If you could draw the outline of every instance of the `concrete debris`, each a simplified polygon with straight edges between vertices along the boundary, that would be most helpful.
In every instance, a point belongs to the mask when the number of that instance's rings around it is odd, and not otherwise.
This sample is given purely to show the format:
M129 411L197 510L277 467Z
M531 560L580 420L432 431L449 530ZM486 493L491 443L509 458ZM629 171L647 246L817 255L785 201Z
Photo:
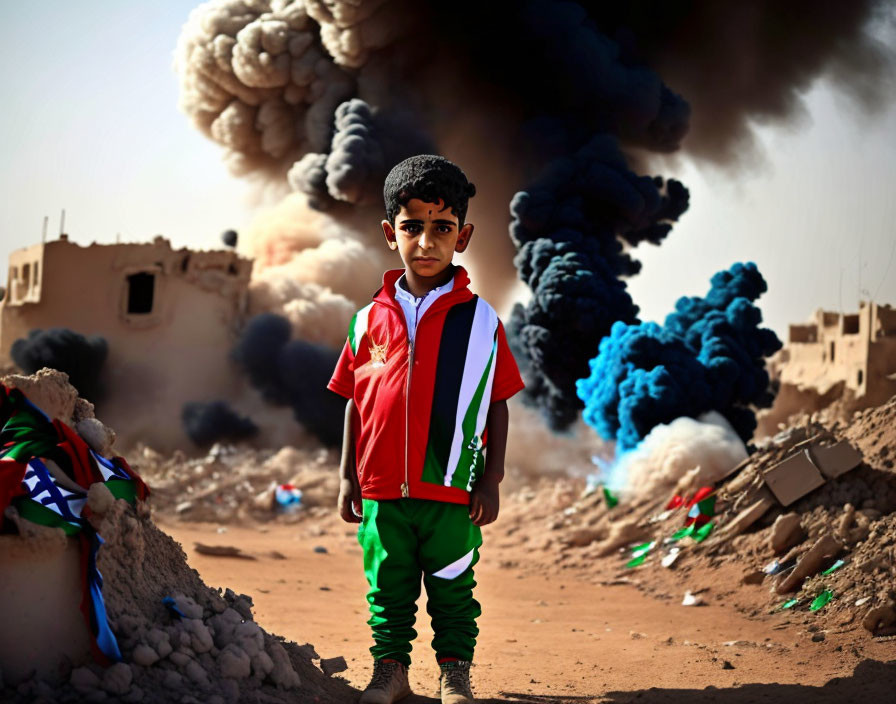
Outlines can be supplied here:
M713 540L714 543L724 540L727 540L739 535L761 518L771 509L775 502L771 497L762 497L754 503L740 512L734 519L724 525L722 529L716 535Z
M820 487L825 483L825 479L812 461L807 449L792 456L768 470L764 474L764 481L782 506L786 507L802 497Z
M842 440L833 445L826 446L816 442L810 443L800 451L765 471L763 476L766 483L782 506L787 506L817 489L830 479L835 479L858 466L862 460L862 454L846 441Z
M774 554L781 554L798 544L805 538L805 532L801 523L801 518L799 514L793 512L784 514L778 516L772 526L769 538L769 546Z
M347 670L348 666L344 657L339 656L331 658L321 659L320 663L320 667L323 673L328 677Z
M681 604L683 606L702 606L706 604L705 600L700 596L694 593L690 591L686 591Z
M797 590L805 579L818 573L822 568L842 551L843 544L831 535L827 534L821 537L803 557L799 559L792 571L781 576L775 588L777 594L786 594Z

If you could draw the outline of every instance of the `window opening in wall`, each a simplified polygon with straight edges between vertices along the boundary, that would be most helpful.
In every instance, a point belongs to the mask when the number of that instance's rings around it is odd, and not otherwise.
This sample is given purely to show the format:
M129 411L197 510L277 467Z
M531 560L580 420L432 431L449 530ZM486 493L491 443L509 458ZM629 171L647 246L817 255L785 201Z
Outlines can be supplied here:
M128 293L127 310L128 314L148 314L152 312L154 292L154 287L155 275L150 273L142 272L127 276L128 288Z
M34 264L33 277L33 283L36 288L39 284L39 263L35 262Z
M857 385L861 386L863 382L863 372L862 370L858 370L857 377Z
M231 263L228 268L228 273L231 275L237 275L238 271L236 264L232 263Z
M832 341L830 344L830 361L833 363L835 359L835 342Z
M23 265L22 270L23 287L27 290L30 286L30 265L26 263Z
M859 315L846 315L843 319L843 334L859 334Z
M189 255L185 255L181 261L181 272L186 273L188 269L189 265L190 257Z

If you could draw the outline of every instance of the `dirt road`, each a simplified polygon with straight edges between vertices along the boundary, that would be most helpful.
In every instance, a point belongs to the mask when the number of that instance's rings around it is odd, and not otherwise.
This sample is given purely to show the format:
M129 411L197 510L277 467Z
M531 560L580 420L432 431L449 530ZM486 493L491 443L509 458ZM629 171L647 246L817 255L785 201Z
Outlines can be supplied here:
M526 552L488 551L489 531L485 531L486 547L477 571L477 597L483 605L473 682L479 701L564 703L580 702L799 702L894 701L896 686L896 661L896 643L867 641L857 648L855 632L829 635L822 643L786 622L753 621L724 606L683 607L678 600L657 600L625 585L599 586L567 570L552 576L526 570ZM340 675L361 689L370 677L369 637L361 556L351 528L337 523L272 524L258 529L160 522L159 526L182 544L191 564L209 585L227 587L254 597L256 621L269 631L301 643L311 643L322 658L344 655L349 669ZM432 633L421 601L410 681L416 694L406 702L435 702L438 674L429 644ZM235 545L256 559L213 557L196 553L194 544Z

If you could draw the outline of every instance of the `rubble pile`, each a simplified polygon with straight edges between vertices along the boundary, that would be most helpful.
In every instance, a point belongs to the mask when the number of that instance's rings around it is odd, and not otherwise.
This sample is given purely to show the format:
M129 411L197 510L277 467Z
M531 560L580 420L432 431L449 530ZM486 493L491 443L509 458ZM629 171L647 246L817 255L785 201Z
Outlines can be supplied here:
M816 635L827 629L864 629L881 638L896 632L896 396L886 404L857 413L847 422L809 422L768 439L724 478L689 502L696 489L690 486L683 494L623 496L614 507L614 497L594 486L582 493L580 483L541 485L511 497L503 517L511 523L510 532L522 534L521 526L542 523L545 529L530 547L543 552L552 569L567 567L591 571L601 583L630 582L661 594L676 588L705 589L705 598L725 600L736 594L735 604L752 615L787 613L789 618L803 618Z
M334 450L321 449L299 449L287 446L279 450L265 450L216 444L205 457L189 459L181 451L165 457L147 447L139 447L131 463L153 490L152 504L154 512L183 521L201 521L222 523L267 521L278 517L286 521L293 521L304 515L314 516L330 512L338 492L338 459ZM282 486L291 487L295 501L287 506L277 501L277 489Z
M97 482L88 488L84 514L103 538L96 559L102 578L101 587L107 621L117 640L120 660L102 665L84 652L82 657L60 656L52 670L0 674L0 700L14 702L71 702L92 701L216 703L251 701L273 703L299 701L352 702L357 694L340 680L328 678L313 661L318 656L310 645L300 646L269 634L253 621L251 597L209 588L189 565L181 546L153 524L147 502L116 499L106 485ZM46 540L49 533L76 549L77 537L66 537L61 529L36 525L33 532L22 529L32 524L18 516L4 526L17 525L19 534L7 533L1 546L11 554L3 556L5 578L28 566L16 562L16 555L25 553L12 543ZM59 379L17 378L17 386L49 410L58 399ZM4 631L4 638L18 639L41 638L40 634ZM45 638L41 643L45 651L58 646ZM44 603L33 606L39 611L53 605Z

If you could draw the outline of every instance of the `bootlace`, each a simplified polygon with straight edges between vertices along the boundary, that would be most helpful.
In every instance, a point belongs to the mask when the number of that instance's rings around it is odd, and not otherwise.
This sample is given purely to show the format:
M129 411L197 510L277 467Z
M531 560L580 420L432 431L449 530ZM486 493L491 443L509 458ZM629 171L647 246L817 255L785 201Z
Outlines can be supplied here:
M470 681L470 668L472 664L470 661L455 661L442 667L442 673L448 686L462 693L467 696L472 696Z
M400 666L400 662L385 662L381 660L376 660L374 664L374 669L371 681L367 689L386 689L390 683L396 671Z

